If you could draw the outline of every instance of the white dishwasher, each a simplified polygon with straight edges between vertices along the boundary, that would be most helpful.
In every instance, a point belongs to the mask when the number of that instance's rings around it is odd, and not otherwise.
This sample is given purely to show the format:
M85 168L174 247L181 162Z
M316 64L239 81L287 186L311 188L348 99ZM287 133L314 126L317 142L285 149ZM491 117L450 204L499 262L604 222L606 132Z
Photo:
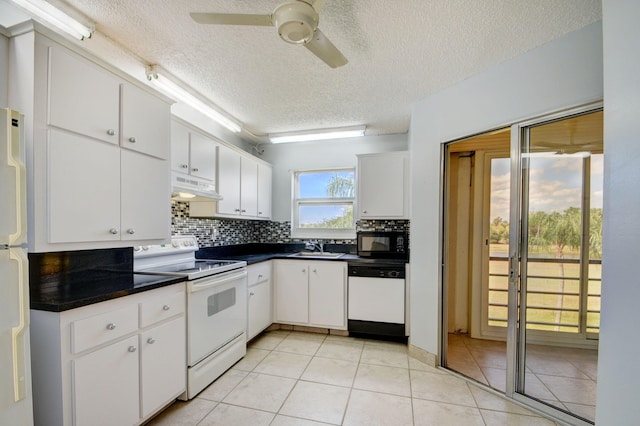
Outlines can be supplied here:
M365 262L361 261L349 262L348 271L348 332L354 336L359 334L389 338L405 338L405 262L382 262L369 260Z

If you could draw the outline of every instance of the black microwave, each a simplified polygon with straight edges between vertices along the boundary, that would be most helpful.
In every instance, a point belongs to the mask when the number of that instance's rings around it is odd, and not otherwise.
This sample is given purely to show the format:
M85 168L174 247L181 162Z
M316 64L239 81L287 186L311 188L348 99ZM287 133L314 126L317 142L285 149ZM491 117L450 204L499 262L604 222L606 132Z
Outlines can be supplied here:
M398 259L409 259L409 250L408 233L400 231L362 231L357 233L357 251L359 256L375 258Z

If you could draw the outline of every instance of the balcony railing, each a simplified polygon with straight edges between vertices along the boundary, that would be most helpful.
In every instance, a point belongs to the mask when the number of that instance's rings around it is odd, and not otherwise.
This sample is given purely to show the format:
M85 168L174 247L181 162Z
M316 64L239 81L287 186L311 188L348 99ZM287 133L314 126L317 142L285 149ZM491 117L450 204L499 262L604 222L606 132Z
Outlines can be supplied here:
M580 259L571 259L537 258L528 258L527 293L527 328L551 331L577 333L599 333L601 286L601 260L590 260L586 309L586 324L581 318L581 313L584 308L580 288ZM503 256L490 256L488 308L488 323L492 326L507 327L508 273L508 258Z

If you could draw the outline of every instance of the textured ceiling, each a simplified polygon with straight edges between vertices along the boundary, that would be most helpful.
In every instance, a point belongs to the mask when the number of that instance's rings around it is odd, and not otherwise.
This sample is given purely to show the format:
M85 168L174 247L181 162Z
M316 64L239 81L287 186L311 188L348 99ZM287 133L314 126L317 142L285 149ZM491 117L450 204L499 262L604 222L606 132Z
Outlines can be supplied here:
M271 13L282 0L48 0L53 4L95 22L96 30L125 47L149 64L158 64L202 94L256 134L367 124L367 134L405 133L408 129L411 104L489 67L601 19L601 2L597 0L327 0L320 14L320 28L350 61L346 66L335 69L330 68L304 48L282 42L274 27L226 26L200 25L191 20L188 12Z

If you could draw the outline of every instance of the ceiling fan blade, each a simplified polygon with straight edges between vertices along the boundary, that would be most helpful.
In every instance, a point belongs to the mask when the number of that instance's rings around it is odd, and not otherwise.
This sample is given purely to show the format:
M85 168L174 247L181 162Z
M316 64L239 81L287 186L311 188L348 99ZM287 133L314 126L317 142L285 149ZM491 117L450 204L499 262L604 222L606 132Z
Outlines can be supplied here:
M316 12L320 13L320 12L324 5L325 1L326 0L301 0L304 1L311 5L316 11Z
M315 32L313 38L304 46L308 49L332 68L340 67L345 65L349 62L344 56L322 32L318 28Z
M269 26L273 26L271 15L245 14L233 14L211 13L190 13L190 15L195 22L202 24L233 25Z

